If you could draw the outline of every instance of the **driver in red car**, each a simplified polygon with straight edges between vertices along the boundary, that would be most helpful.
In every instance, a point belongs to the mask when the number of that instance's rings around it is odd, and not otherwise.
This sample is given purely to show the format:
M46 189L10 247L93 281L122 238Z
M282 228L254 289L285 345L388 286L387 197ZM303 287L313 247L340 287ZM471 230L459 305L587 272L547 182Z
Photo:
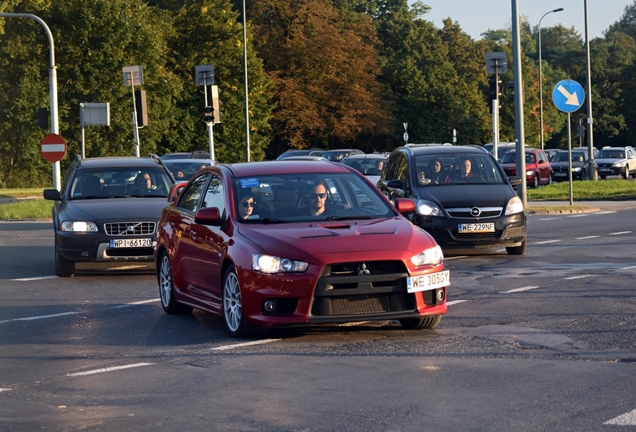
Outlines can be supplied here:
M309 193L309 206L305 209L304 214L311 216L317 216L324 215L327 209L326 207L327 195L327 189L326 185L322 182L317 182L311 189Z

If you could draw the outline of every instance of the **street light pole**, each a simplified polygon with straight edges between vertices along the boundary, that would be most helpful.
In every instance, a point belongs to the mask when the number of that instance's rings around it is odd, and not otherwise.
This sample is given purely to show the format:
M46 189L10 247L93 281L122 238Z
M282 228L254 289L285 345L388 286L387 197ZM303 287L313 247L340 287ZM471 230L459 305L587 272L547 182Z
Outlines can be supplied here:
M589 152L588 163L588 178L591 180L595 180L594 157L593 129L592 106L592 95L591 76L590 53L589 41L588 22L588 13L587 0L584 0L585 35L586 55L586 68L587 88L588 96L587 94L588 136L588 148Z
M246 161L250 163L250 145L249 122L249 113L248 90L248 68L246 40L246 13L245 0L243 0L242 4L243 12L243 44L244 66L244 76L245 98L245 123L246 145Z
M559 8L550 11L544 14L539 21L538 30L539 37L538 38L539 65L539 75L540 97L540 133L541 149L544 150L544 132L543 109L542 84L542 67L541 44L541 22L543 18L547 15L551 13L559 12L564 10L563 8Z

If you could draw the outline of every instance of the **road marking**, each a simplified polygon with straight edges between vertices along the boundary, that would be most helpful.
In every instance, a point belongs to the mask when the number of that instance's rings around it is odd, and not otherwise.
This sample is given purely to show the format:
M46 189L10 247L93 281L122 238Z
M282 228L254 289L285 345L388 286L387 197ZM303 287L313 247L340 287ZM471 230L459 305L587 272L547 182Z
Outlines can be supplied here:
M155 363L138 363L134 364L104 368L103 368L82 372L73 373L69 373L65 376L69 376L73 377L78 376L83 376L95 374L108 372L113 371L139 367L152 365Z
M552 243L559 242L562 240L558 240L559 239L555 240L550 240L541 242L537 242L534 244L547 244Z
M570 218L584 217L588 217L590 215L586 214L576 214L568 216Z
M9 391L13 390L12 389L8 388L0 388L0 392Z
M573 276L564 278L564 280L572 280L584 278L593 277L596 275L576 275L578 276Z
M12 281L27 281L42 280L47 279L56 278L58 277L54 275L51 275L47 276L34 277L26 278L20 278L12 279Z
M559 218L558 216L556 217L551 217L541 218L537 220L539 221L554 221L554 220Z
M536 289L541 287L537 286L525 286L527 287L523 287L501 292L499 292L503 294L508 293L513 293L526 291Z
M78 312L67 312L63 313L48 315L29 317L18 318L1 321L0 320L0 324L2 324L15 321L28 321L42 319L52 318L70 315L78 314Z
M444 257L444 260L449 260L456 259L465 258L468 256L453 256L451 257Z
M624 267L619 270L628 270L636 268L636 266L630 266L628 267Z
M596 212L595 215L612 214L617 212L615 211L603 211L599 212Z
M636 409L629 412L621 415L603 423L606 425L635 426L636 426Z
M632 233L632 231L625 231L621 232L609 233L609 235L619 235Z
M229 345L219 346L220 347L211 348L210 350L214 351L218 351L229 350L242 347L249 346L264 344L279 341L282 339L264 339L266 340L255 341Z
M461 303L469 301L467 300L454 300L456 301L451 301L446 303L448 307L449 306L454 305Z
M577 238L574 239L578 240L583 240L595 238L599 238L601 236L595 235L591 236L589 236Z
M113 308L122 308L131 306L136 305L151 303L156 302L161 300L159 299L153 299L149 300L145 300L136 302L129 303L122 305L116 306Z

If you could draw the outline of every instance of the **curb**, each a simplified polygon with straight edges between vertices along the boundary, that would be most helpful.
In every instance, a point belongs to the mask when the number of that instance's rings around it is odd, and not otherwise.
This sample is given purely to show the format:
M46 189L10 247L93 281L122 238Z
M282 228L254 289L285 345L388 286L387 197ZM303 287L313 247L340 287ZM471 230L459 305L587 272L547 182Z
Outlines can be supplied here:
M562 209L540 210L532 210L531 208L527 210L527 214L567 214L588 213L592 213L601 211L600 208L592 207L586 207L588 208L570 209Z

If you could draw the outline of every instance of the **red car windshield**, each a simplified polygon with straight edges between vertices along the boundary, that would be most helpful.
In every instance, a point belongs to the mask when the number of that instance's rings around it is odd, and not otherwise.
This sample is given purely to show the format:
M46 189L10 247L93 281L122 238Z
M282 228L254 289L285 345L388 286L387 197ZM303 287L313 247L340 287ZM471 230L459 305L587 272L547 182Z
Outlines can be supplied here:
M324 220L368 219L393 217L398 213L384 199L376 189L356 173L331 173L313 174L280 174L234 179L234 204L238 221L253 223L273 223Z

